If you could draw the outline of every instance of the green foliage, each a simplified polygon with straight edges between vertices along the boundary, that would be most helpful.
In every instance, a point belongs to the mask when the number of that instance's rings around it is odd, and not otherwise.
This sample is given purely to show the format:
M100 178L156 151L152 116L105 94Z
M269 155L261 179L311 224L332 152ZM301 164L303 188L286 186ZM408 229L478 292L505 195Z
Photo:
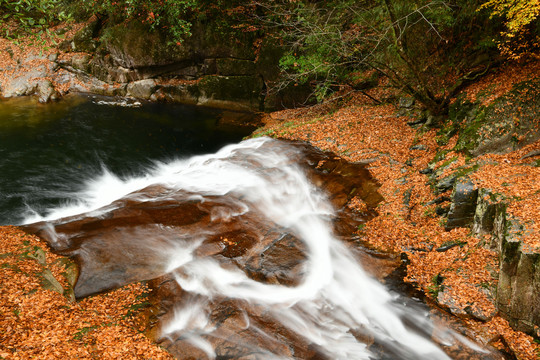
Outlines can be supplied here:
M480 9L488 9L490 17L502 19L506 29L502 31L503 39L498 39L497 44L502 53L507 56L515 59L527 54L533 53L538 50L539 46L540 32L540 23L538 20L540 16L540 2L527 0L489 0L482 5Z
M139 312L151 306L151 303L147 301L142 301L144 302L137 303L130 305L126 314L124 317L125 318L133 317L134 316Z
M94 14L101 19L106 19L107 26L121 24L134 21L149 25L150 30L160 31L168 36L169 44L175 44L180 45L187 37L191 36L192 26L195 22L206 22L217 31L224 31L228 33L235 30L243 31L255 31L248 15L254 10L254 4L246 5L244 0L156 0L106 0L102 1L94 0L71 0L71 13L80 20L85 20Z
M105 15L115 23L120 23L134 20L149 24L151 29L165 29L171 37L171 42L177 43L181 42L184 37L190 35L191 24L189 20L193 11L200 3L196 0L162 0L158 1L142 0L126 0L122 1L108 0L101 1L93 0L81 0L80 5L87 13L101 16Z
M65 3L63 0L0 0L0 23L6 22L17 25L18 29L24 32L44 31L51 25L60 21L65 21L71 18L70 14L63 10ZM8 36L17 35L8 33L6 35Z
M432 278L432 285L428 286L427 290L430 295L431 295L433 299L437 299L440 292L444 290L444 285L442 284L444 280L444 276L443 278L439 273Z
M283 22L282 36L292 44L280 61L280 67L286 75L286 81L295 85L310 83L314 89L314 94L318 101L322 101L337 88L339 84L346 82L351 71L346 67L347 58L351 56L351 49L347 47L342 38L344 28L350 24L354 15L348 8L355 2L349 1L334 1L325 6L319 7L301 2L290 5L284 10L287 15L283 16L283 9L279 10L276 8L270 9L270 13L281 14L274 21Z
M141 311L151 306L151 304L148 300L150 294L148 290L147 290L138 295L137 296L134 303L126 307L128 311L127 312L123 317L124 318L129 318L134 316Z
M84 327L82 328L74 334L73 339L76 340L82 340L84 337L86 335L92 331L97 329L100 327L96 325L92 325L94 326Z
M481 0L422 1L408 0L351 1L347 0L278 2L264 7L270 24L280 26L288 50L281 60L280 65L284 75L282 82L295 85L308 84L312 86L314 95L319 101L341 89L344 84L361 91L377 84L370 81L363 81L375 73L390 80L391 85L407 93L436 116L447 114L450 99L464 84L486 68L496 47L494 37L499 33L500 25L483 12L477 12Z

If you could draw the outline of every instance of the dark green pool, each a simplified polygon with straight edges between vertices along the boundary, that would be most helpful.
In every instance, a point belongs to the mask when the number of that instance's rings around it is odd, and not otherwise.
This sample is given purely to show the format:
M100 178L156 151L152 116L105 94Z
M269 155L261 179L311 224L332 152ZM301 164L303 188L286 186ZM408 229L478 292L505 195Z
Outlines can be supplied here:
M29 98L0 100L0 225L19 224L29 212L43 213L49 208L69 201L88 179L94 177L106 169L118 176L140 175L143 170L155 162L198 154L213 152L226 144L239 141L253 131L253 127L245 125L246 115L226 113L218 110L175 104L142 104L136 107L128 106L123 100L86 96L73 96L54 104L42 105Z

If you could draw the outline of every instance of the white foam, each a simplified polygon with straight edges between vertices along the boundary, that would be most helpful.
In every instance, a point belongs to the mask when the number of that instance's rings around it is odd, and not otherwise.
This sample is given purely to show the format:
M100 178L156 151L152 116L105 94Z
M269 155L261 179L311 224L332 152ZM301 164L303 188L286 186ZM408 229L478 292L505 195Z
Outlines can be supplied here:
M306 339L307 343L316 344L332 359L368 359L373 357L367 346L352 335L350 329L365 329L379 342L397 351L401 359L448 359L447 355L429 337L433 326L422 312L397 305L393 296L378 282L366 274L346 247L334 237L328 219L333 210L323 194L318 191L289 157L292 147L267 138L259 138L246 141L223 149L216 154L157 164L146 176L122 180L107 172L89 182L86 191L82 192L78 204L52 211L45 219L78 214L87 211L96 211L101 207L149 185L160 184L172 189L181 189L204 195L234 194L236 198L245 200L239 212L216 209L215 216L231 217L239 216L251 207L255 207L272 221L288 229L306 244L308 255L302 283L294 287L266 284L252 280L237 268L224 266L213 258L198 258L194 256L194 248L171 250L166 268L174 271L179 285L186 291L203 300L197 304L190 303L179 305L168 323L162 325L163 336L180 336L200 348L212 359L216 353L204 336L211 336L214 329L209 323L207 303L217 297L240 299L265 308L276 320ZM403 322L404 316L426 332L420 333L407 328ZM27 219L34 222L40 218Z

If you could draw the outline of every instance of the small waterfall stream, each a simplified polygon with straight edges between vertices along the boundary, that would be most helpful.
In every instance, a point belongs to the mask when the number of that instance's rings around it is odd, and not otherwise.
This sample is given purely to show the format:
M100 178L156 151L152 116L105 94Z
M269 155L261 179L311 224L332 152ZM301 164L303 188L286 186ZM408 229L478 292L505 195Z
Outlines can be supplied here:
M177 358L247 359L450 359L447 349L457 344L483 358L490 358L489 353L455 332L435 325L425 310L410 305L399 295L390 291L365 272L351 248L340 239L335 228L335 221L344 202L327 191L331 187L326 180L325 161L332 161L332 157L308 160L313 170L308 171L302 162L306 155L305 148L283 141L261 138L230 145L211 155L196 156L188 159L156 163L143 175L121 178L107 172L88 181L76 202L52 209L45 215L34 214L26 219L26 229L46 239L57 252L74 257L82 267L76 290L76 296L84 296L118 286L130 281L158 279L157 285L167 289L166 305L162 306L155 329L156 336ZM363 194L355 184L353 188L368 202L369 190Z

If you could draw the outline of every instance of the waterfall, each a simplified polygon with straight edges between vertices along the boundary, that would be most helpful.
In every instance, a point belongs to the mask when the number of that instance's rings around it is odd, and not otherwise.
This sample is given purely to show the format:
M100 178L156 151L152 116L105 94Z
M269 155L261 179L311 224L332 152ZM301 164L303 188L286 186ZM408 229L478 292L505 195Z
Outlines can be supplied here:
M156 272L152 276L168 274L182 290L182 297L160 321L159 336L172 344L178 341L193 347L210 359L225 358L224 349L234 347L245 349L246 358L268 359L297 358L300 351L287 341L301 342L325 359L449 359L443 348L457 342L463 343L479 352L483 351L453 331L435 326L425 310L405 304L401 296L391 292L365 272L348 246L338 239L332 225L335 210L325 193L310 180L296 159L302 155L298 148L277 140L258 138L227 146L215 154L155 164L143 177L120 179L107 172L89 182L76 201L51 211L46 216L32 215L25 222L46 224L48 240L55 247L67 246L62 226L89 218L104 222L127 204L138 204L140 210L161 201L160 210L176 202L181 193L186 204L202 211L207 222L203 227L177 226L178 218L151 224L145 231L140 224L133 228L117 227L128 248L142 240L150 242L143 249L157 253L149 264ZM250 248L239 255L223 256L223 248L228 246L223 230L226 225L247 222L252 217L269 223L299 240L303 254L295 274L297 281L290 285L274 280L261 281L245 270L246 259L269 248L274 242L257 247L262 235L251 240ZM236 318L234 325L224 325L215 321L215 304L232 304ZM222 247L215 251L201 250L207 243L218 244Z

